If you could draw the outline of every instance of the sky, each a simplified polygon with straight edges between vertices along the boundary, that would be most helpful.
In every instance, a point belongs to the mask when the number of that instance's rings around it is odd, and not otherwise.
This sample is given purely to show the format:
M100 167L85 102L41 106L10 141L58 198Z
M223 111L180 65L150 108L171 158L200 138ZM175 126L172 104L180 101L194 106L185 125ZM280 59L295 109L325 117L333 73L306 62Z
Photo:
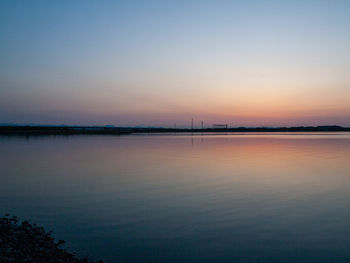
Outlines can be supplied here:
M350 125L350 1L328 0L258 1L248 0L226 1L222 0L202 1L106 1L72 0L32 1L0 0L0 123L88 125L147 126L185 127L190 125L192 117L196 128L202 120L206 128L215 123L226 123L230 126L245 126Z

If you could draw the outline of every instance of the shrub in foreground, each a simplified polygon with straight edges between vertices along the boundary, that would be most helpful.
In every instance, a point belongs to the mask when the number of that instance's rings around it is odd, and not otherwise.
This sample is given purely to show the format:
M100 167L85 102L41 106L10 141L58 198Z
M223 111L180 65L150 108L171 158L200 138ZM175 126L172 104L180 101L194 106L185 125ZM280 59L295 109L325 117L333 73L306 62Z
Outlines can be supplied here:
M80 260L74 253L73 254L60 247L64 244L63 240L56 241L51 235L51 232L46 232L44 228L30 223L27 221L19 222L18 217L12 217L6 215L0 219L0 263L77 263L94 263L86 258ZM104 261L98 261L101 263Z

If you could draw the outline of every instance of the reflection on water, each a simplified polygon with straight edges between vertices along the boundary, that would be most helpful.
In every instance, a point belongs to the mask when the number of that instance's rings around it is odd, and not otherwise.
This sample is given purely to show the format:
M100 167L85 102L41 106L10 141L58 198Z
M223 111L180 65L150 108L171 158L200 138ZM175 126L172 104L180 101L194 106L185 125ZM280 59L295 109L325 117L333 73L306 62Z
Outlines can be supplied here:
M52 230L57 238L66 240L72 249L97 258L103 258L110 262L350 262L350 134L318 134L292 134L188 135L167 135L97 136L43 137L22 138L0 137L0 212L13 214L25 219L30 219Z

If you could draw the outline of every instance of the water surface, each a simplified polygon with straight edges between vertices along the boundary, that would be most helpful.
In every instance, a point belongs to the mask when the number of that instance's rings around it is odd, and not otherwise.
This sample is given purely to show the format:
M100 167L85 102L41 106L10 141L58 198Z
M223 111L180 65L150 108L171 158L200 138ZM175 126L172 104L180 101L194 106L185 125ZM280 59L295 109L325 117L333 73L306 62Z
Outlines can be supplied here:
M53 231L57 238L67 240L71 249L95 259L103 258L109 262L315 262L350 262L350 133L326 133L304 134L267 133L261 134L192 135L188 134L109 136L0 137L0 212L12 214L38 223Z

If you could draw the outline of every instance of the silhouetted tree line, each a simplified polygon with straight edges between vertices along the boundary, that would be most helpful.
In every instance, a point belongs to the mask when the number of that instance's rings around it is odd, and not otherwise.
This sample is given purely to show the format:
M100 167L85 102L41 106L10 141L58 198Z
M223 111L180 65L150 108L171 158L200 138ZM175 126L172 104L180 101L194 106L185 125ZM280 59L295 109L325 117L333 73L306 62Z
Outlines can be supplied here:
M195 128L191 129L187 128L177 128L155 127L120 127L98 126L0 126L0 135L4 135L8 136L15 135L20 136L43 135L77 135L81 134L110 135L118 135L134 133L158 133L181 132L188 132L192 133L199 132L201 133L206 132L327 132L346 131L350 131L350 127L345 127L334 125L330 125L328 126L309 126L287 127L238 127L216 128Z

